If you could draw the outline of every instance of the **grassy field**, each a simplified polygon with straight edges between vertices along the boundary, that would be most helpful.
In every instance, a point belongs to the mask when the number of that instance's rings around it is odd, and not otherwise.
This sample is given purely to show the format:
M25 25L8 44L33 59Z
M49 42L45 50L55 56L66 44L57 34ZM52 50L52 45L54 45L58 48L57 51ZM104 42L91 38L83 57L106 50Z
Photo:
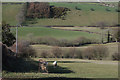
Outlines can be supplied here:
M80 37L85 37L89 39L96 39L100 40L100 35L96 34L90 34L86 32L75 31L71 31L59 30L54 29L45 27L19 27L18 30L18 35L19 39L24 38L24 39L27 38L27 35L32 34L31 38L32 36L33 38L36 37L53 37L58 39L62 39L73 40ZM17 28L11 28L11 30L14 34L15 33L15 29Z
M46 19L36 19L37 24L29 24L31 23L29 21L26 21L27 26L28 25L68 25L81 26L85 26L92 25L90 26L96 25L101 22L105 22L107 25L111 25L119 23L118 22L118 14L115 10L118 8L116 7L112 8L110 7L100 6L100 4L98 3L93 3L95 4L89 3L50 3L50 5L54 5L60 7L67 7L71 9L65 17L65 20L59 19L52 19L54 18ZM19 10L22 6L23 5L18 5L14 4L14 5L9 4L7 5L3 5L2 9L4 10L2 12L3 16L3 20L12 25L16 25L17 24L16 19L16 15L18 14ZM75 7L76 5L79 8L81 8L81 10L76 10ZM89 9L94 8L95 10L96 11L92 11ZM111 11L106 11L106 8L110 10Z
M58 59L54 58L48 59L50 58L46 59L43 59L47 61L48 61L49 65L51 65L53 61L57 60L58 62L58 67L54 68L51 66L48 74L45 74L37 72L37 65L39 63L35 62L38 61L39 58L34 58L33 61L34 59L33 63L32 61L30 62L34 64L35 66L36 64L36 68L30 68L34 66L27 63L26 64L26 65L23 65L26 62L22 63L22 65L24 66L22 66L25 71L23 72L16 72L18 73L12 72L7 72L7 74L4 70L3 73L3 79L4 77L9 78L39 78L54 77L59 77L74 78L117 78L118 76L118 66L116 61L92 61L91 59L91 61L76 59ZM25 72L26 70L30 70L29 69L31 70L29 72Z

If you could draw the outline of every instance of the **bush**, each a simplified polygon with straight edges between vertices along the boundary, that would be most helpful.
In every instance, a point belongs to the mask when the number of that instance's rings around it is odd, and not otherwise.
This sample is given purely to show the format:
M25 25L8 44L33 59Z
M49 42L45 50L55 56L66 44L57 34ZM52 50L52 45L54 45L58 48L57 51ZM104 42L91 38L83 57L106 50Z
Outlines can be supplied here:
M60 39L62 40L59 40L59 45L58 46L62 47L66 47L68 44L68 40L64 39Z
M77 7L76 5L75 8L77 10L82 10L82 9Z
M41 54L42 59L43 58L47 58L49 54L48 53L47 51L43 50Z
M83 59L83 52L80 50L76 50L75 52L76 56L74 57L81 59Z
M52 12L50 14L51 18L61 18L61 17L66 15L68 10L69 12L70 10L70 9L63 7L54 7L54 6L50 8L50 12Z
M119 62L120 57L120 53L114 53L112 56L112 60L118 60Z
M36 52L35 51L29 44L29 42L25 41L19 41L18 44L18 51L17 56L20 57L25 57L23 58L28 57L35 57L36 56ZM12 51L16 52L16 44L15 44L11 47Z
M90 59L101 60L106 57L107 57L108 54L109 56L107 47L98 45L99 46L87 47L89 48L85 49L84 54L84 58Z
M39 44L45 44L54 46L58 46L59 44L59 40L56 39L52 37L40 37L36 39L36 43Z
M110 9L106 8L106 11L112 11Z
M76 39L77 40L72 41L72 44L74 44L74 46L79 46L92 43L92 41L84 37L80 37Z
M62 49L61 49L58 47L53 47L52 49L52 53L54 57L58 58L62 57Z
M34 37L34 39L29 36L33 36L30 34L27 36L30 43L31 44L43 44L55 46L64 47L68 47L79 46L89 44L94 43L97 41L93 41L84 37L80 37L75 40L72 40L70 41L66 39L63 39L59 40L55 38L51 37L37 37L39 38Z
M95 9L91 8L91 11L95 11Z
M114 38L116 42L120 42L120 28L116 28L115 30L114 28L113 37Z
M114 10L117 12L120 12L120 10L118 9Z
M76 54L75 56L76 50L73 46L73 48L70 48L68 54L69 52L69 58L75 58Z

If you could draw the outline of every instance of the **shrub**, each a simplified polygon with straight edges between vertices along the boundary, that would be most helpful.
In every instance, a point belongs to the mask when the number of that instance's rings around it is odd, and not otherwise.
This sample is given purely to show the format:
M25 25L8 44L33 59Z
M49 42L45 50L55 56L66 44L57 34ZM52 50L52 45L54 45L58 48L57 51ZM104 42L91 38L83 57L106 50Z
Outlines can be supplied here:
M92 8L89 10L94 11L96 10Z
M29 38L28 36L28 40L29 40L31 44L43 44L55 46L66 47L80 46L82 45L94 43L97 42L95 40L93 41L84 37L80 37L75 40L70 40L72 41L65 39L63 39L59 40L55 38L51 37L40 37L32 39L30 36ZM31 34L29 35L31 36ZM31 39L30 40L30 38L31 38ZM34 39L35 39L35 40L34 41Z
M112 56L112 60L118 60L119 62L120 57L120 53L114 53Z
M52 53L54 57L58 58L62 57L62 50L58 47L53 47L52 49Z
M118 9L114 10L117 12L120 12L120 10Z
M56 39L52 37L39 37L38 39L37 37L36 43L39 44L45 44L55 46L59 45L59 40Z
M84 37L80 37L78 38L71 43L75 45L73 46L79 46L87 44L90 44L91 42L92 41Z
M50 12L52 12L50 14L51 18L59 18L67 14L67 11L70 11L70 9L63 7L54 7L54 6L50 8Z
M81 8L78 8L76 5L75 8L77 10L81 10Z
M32 57L36 56L36 52L35 51L29 44L29 42L25 41L19 41L18 44L18 51L17 56L20 57ZM15 53L16 51L16 44L14 44L11 48Z
M76 54L75 56L76 50L73 46L73 48L70 48L69 51L69 58L75 58Z
M47 58L49 54L48 53L46 50L43 50L41 54L42 59L43 58Z
M106 8L106 11L112 11L110 9Z
M113 38L114 38L116 42L120 42L120 28L116 28L113 33Z
M64 39L60 39L62 40L59 40L59 46L64 47L66 47L68 44L68 40Z
M80 50L76 50L75 52L76 56L74 57L81 59L83 59L83 52Z
M101 60L106 57L107 57L108 53L108 51L107 47L99 45L98 46L88 47L89 48L85 49L84 54L84 58L90 59L94 59Z

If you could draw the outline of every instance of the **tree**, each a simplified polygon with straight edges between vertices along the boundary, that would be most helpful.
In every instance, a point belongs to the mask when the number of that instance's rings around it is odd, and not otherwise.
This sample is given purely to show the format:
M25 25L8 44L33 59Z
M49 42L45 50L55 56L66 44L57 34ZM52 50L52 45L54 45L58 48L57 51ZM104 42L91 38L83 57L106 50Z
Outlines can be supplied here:
M9 29L10 25L5 23L6 22L2 22L2 43L7 45L8 47L13 45L14 44L16 39L12 33L10 31L10 27Z
M31 2L33 3L28 3L27 14L27 18L49 18L50 14L50 7L48 3L42 2L38 3L40 2Z
M113 38L114 38L116 42L120 42L120 28L116 28L118 29L114 30Z
M101 43L105 42L104 41L103 36L103 30L107 25L107 23L105 22L99 22L97 25L102 29L101 34Z
M108 29L107 40L108 44L110 41L110 33Z

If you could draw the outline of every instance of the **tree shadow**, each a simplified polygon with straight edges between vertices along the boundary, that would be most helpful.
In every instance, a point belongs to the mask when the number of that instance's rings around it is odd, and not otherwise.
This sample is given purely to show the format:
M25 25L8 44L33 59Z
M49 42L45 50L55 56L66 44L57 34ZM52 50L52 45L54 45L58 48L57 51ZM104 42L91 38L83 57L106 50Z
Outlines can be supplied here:
M59 74L70 73L76 73L71 70L67 68L59 66L53 67L55 66L49 65L48 68L49 73L55 73Z
M35 61L31 59L16 58L13 59L12 57L11 61L10 59L8 63L10 63L10 66L6 68L3 69L9 72L23 72L21 73L30 72L38 73L38 68L39 66L38 65L39 61ZM48 72L51 73L55 73L59 74L66 73L73 73L73 71L72 71L67 68L59 66L55 67L52 65L50 64L46 67L48 68Z
M4 67L4 70L11 72L24 72L22 73L27 72L38 72L38 62L31 59L15 58L11 58L13 59L8 59L10 60L6 63L9 64L9 66L7 67L2 66Z

